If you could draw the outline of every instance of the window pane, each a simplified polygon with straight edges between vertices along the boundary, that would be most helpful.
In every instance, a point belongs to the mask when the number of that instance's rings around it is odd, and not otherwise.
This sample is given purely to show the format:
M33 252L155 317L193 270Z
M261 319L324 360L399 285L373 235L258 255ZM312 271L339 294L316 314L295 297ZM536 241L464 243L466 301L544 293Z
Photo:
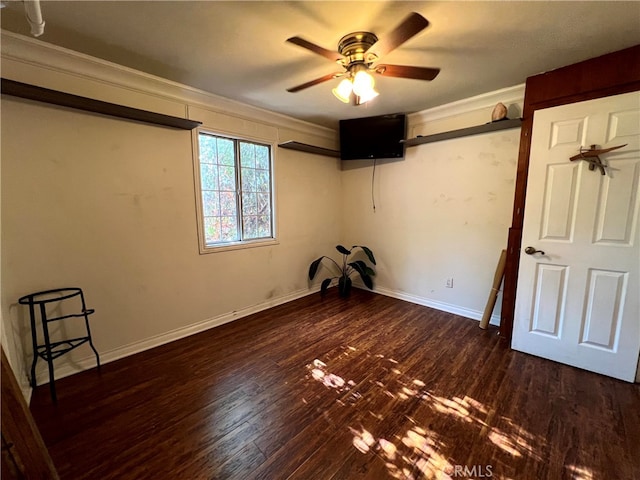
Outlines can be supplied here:
M220 217L204 217L205 243L215 243L220 241Z
M226 242L239 240L237 224L236 217L226 216L221 217L221 240Z
M250 143L244 142L240 142L240 149L241 167L245 167L254 168L256 163L255 156L256 145Z
M257 213L262 215L270 213L270 195L268 194L259 193L255 196L257 196Z
M218 166L214 164L203 163L200 165L201 177L201 186L203 190L218 190Z
M222 191L235 192L236 188L236 181L235 168L232 166L219 166L219 189Z
M270 169L269 154L269 148L265 146L260 145L256 145L255 149L256 157L256 168L268 170Z
M220 214L224 216L237 216L236 194L232 192L220 192Z
M261 215L257 217L258 219L258 237L271 237L271 217L267 215Z
M234 140L217 137L217 160L220 165L226 165L233 166L235 165Z
M247 193L243 192L242 197L242 211L243 215L255 215L258 213L257 202L257 197L256 193Z
M219 196L218 192L212 191L202 191L203 203L203 213L205 217L219 216L220 214Z
M256 191L261 192L269 192L271 184L270 179L270 174L269 170L256 170L255 179L256 187Z
M258 238L257 217L253 215L244 216L243 220L244 238L247 239L251 239Z
M256 192L256 169L243 168L241 169L242 191L245 192Z
M217 138L209 135L199 134L199 141L200 163L216 163L217 161L216 139Z

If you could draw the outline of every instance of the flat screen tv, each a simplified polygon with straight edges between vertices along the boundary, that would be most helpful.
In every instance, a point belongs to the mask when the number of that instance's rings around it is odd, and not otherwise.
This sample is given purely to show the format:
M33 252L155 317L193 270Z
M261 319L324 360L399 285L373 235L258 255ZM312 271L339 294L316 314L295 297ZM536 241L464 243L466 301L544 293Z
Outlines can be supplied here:
M339 121L340 143L340 154L342 160L374 159L389 158L402 158L404 154L404 141L406 133L406 114L390 114L377 116L342 120Z

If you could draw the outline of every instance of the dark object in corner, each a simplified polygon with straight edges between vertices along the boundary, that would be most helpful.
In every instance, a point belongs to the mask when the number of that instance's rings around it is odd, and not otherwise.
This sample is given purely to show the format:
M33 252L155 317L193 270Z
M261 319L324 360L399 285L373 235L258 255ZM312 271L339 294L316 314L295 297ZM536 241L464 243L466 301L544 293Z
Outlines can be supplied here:
M318 270L323 259L328 259L337 269L339 273L338 275L324 279L321 285L321 294L324 294L333 280L338 278L338 289L341 297L347 297L351 291L352 283L350 276L357 272L364 283L369 289L373 289L373 282L371 277L375 275L375 271L362 260L357 260L352 262L348 262L348 257L352 254L354 249L358 248L362 250L373 265L377 265L372 251L368 247L362 246L353 246L350 250L341 245L337 245L336 250L342 254L342 264L341 265L329 257L323 256L312 262L309 268L309 279L313 280Z
M36 388L36 367L37 359L41 358L47 362L48 366L50 392L53 403L57 403L53 360L57 358L87 342L95 354L97 362L97 368L100 369L100 360L99 355L93 344L89 324L89 315L93 314L96 310L87 308L82 289L77 287L68 287L64 288L54 289L29 294L22 297L18 300L19 304L28 306L31 328L33 352L34 356L31 368L31 387ZM48 324L70 318L83 318L86 330L86 335L79 337L57 341L51 341ZM73 299L77 299L73 303L80 307L78 313L67 314L54 317L48 317L46 304L66 302ZM44 337L44 344L38 344L38 336L36 330L36 323L41 323ZM35 313L38 306L39 316ZM57 308L52 312L61 312Z
M400 158L404 157L405 148L404 141L406 137L406 114L390 114L388 115L340 120L339 124L340 140L340 154L341 160L349 160L395 158Z

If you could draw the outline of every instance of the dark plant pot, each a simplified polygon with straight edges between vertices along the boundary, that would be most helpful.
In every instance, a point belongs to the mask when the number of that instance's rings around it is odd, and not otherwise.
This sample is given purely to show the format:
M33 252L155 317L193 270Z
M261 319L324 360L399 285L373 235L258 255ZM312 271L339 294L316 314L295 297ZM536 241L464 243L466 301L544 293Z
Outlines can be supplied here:
M347 276L343 276L339 278L338 287L339 295L344 298L348 297L350 294L352 283L351 279Z

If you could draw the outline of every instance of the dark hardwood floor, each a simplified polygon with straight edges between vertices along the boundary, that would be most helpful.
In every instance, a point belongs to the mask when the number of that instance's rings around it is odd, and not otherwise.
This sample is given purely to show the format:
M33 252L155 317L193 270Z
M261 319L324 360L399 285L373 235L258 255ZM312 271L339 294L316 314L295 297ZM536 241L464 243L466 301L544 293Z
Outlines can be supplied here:
M486 478L525 480L552 480L640 479L640 387L512 351L493 328L483 332L474 321L357 289L345 302L333 290L325 299L316 294L104 366L101 373L91 370L57 382L59 406L51 406L47 384L36 389L30 407L62 480L155 479L231 479L306 480Z

